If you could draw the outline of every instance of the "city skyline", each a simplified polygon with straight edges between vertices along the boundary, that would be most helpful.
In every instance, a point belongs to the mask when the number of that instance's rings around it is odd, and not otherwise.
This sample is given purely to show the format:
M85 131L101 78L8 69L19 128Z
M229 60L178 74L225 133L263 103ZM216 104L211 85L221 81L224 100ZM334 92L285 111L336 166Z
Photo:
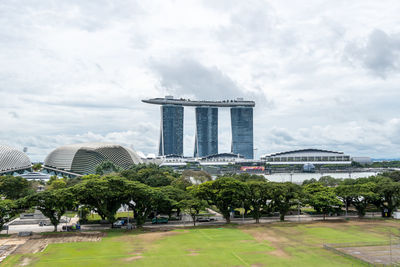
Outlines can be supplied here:
M62 145L83 142L115 142L145 154L157 154L159 139L159 110L140 102L141 99L170 95L191 99L205 99L216 100L240 98L256 100L258 106L254 108L254 146L257 159L263 154L306 148L316 148L340 151L356 156L369 156L373 158L400 158L400 108L398 104L400 76L400 27L398 23L399 1L323 1L311 0L306 3L272 0L257 0L213 3L205 1L114 1L100 0L95 2L53 1L44 0L39 4L27 1L1 3L0 8L2 22L0 28L0 116L1 120L0 143L20 149L28 147L28 156L34 161L42 161L51 150ZM218 152L231 151L231 134L231 122L229 110L219 110ZM193 156L195 139L195 110L188 110L184 118L183 148L185 156Z

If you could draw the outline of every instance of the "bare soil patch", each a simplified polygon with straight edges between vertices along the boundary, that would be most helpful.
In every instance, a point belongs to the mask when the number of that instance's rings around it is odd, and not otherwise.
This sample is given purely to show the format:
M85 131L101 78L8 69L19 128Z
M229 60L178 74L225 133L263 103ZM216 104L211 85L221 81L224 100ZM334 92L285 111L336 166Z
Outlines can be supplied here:
M242 231L251 235L255 238L255 240L259 242L267 241L276 249L267 253L274 256L289 258L291 256L286 252L285 252L282 245L290 241L286 238L275 233L275 229L270 229L261 227L257 227L257 228L248 229L248 230L243 229Z
M141 234L137 236L140 240L147 242L153 242L161 239L168 236L172 236L180 233L181 232L169 231L167 232L154 232Z
M32 259L28 257L24 257L21 261L22 262L18 265L20 266L29 266L31 264L32 260Z
M138 260L144 257L139 255L137 256L126 258L123 260L128 262L132 261Z
M35 235L33 236L23 244L18 247L14 252L14 254L20 254L35 253L43 251L47 246L48 244L57 243L83 242L99 242L104 235L105 237L105 233L97 232L91 232L87 233L66 234L64 233L48 235Z
M200 249L188 249L187 251L190 253L187 255L191 256L195 256L199 255Z

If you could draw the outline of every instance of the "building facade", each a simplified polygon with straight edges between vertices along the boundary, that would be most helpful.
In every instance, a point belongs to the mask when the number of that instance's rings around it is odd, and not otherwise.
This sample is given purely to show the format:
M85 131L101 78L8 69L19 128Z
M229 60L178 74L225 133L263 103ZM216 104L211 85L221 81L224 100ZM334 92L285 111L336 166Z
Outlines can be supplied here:
M59 147L52 151L46 158L44 162L44 169L48 171L51 175L59 173L65 173L66 175L81 174L81 175L92 174L96 172L96 167L103 162L110 162L123 169L129 169L133 164L138 164L143 162L139 155L131 149L117 144L107 143L82 143L78 144L72 144Z
M266 162L267 164L276 165L304 164L306 163L319 164L351 164L351 159L349 155L345 155L343 152L339 152L317 149L301 149L303 150L298 150L276 153L265 155L261 157L261 160Z
M214 107L195 107L196 121L195 144L194 153L194 157L202 157L210 155L218 154L218 108Z
M231 108L232 138L231 152L242 155L247 159L253 159L253 108L255 105L255 101L246 101L241 98L233 100L211 101L185 99L181 98L177 99L172 96L165 96L165 98L157 98L142 100L142 102L161 106L161 121L159 147L158 156L176 155L183 156L183 115L185 106L196 107L196 121L195 140L194 157L201 157L218 154L218 108Z
M0 145L0 175L3 175L17 173L22 173L26 170L30 170L32 165L31 161L27 155L23 152L16 149L15 148L4 145Z
M232 153L241 155L248 159L253 159L253 107L232 107L230 111L231 115L231 122L232 136L231 151Z
M161 105L161 123L160 130L159 153L160 156L173 154L176 155L183 155L183 122L184 110L183 106L177 105Z

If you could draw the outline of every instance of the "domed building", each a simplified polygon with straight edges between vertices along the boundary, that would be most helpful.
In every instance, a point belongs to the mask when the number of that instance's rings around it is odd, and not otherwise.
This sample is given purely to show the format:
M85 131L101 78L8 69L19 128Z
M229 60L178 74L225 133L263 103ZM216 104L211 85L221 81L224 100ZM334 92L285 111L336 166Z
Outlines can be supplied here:
M0 175L5 174L12 174L15 172L22 172L31 168L31 161L27 155L23 152L11 147L3 145L0 145Z
M138 154L129 148L117 144L107 143L81 143L79 144L73 144L59 147L52 151L46 158L44 163L45 167L49 167L53 169L61 170L84 175L87 174L94 174L97 166L102 163L108 161L124 169L127 169L134 164L142 163L142 159L138 155Z

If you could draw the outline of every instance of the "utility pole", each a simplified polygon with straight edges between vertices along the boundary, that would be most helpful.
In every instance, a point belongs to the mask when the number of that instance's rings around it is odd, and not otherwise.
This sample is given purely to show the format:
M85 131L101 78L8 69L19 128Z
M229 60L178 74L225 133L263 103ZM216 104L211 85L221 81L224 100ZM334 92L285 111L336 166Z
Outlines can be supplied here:
M242 222L244 225L244 215L245 211L244 206L244 201L242 201L242 207L243 211L242 216Z
M300 202L298 199L298 220L300 223Z

